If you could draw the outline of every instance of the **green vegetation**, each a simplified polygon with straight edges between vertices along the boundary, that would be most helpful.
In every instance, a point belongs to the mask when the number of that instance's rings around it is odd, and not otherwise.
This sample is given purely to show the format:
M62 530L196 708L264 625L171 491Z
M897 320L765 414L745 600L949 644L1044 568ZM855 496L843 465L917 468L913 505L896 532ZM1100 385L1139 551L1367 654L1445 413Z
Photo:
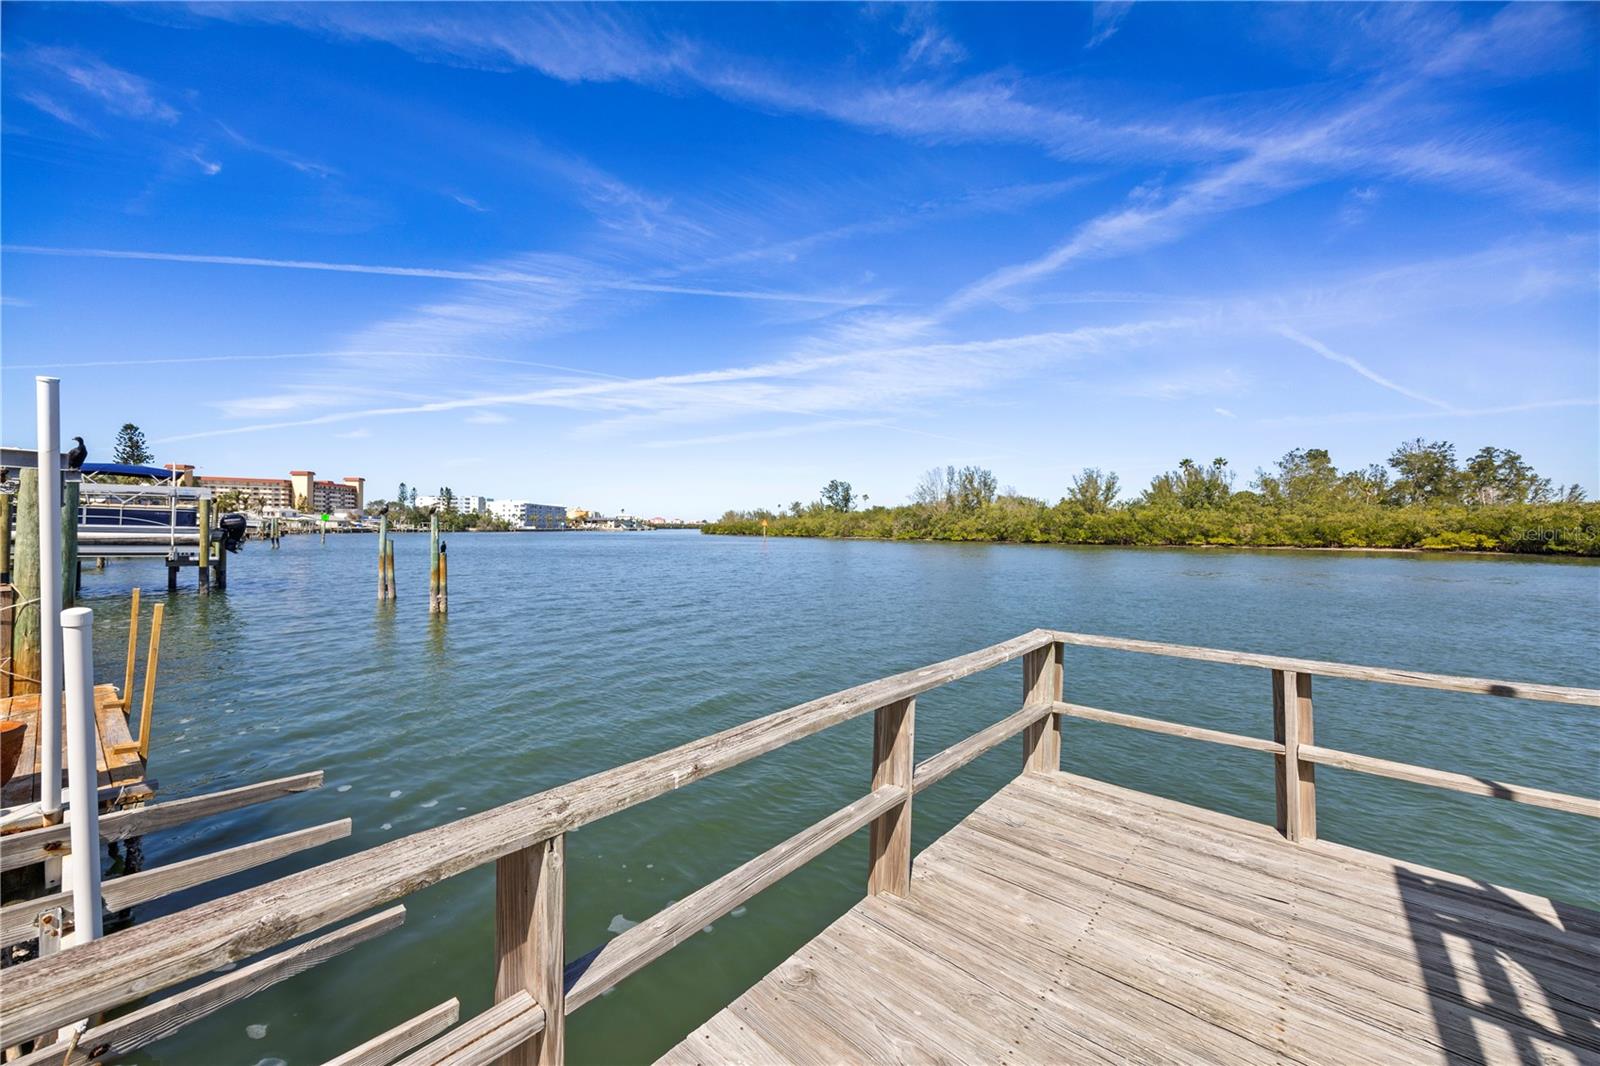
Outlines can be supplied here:
M907 505L853 510L848 483L833 481L813 504L792 503L784 513L762 510L728 513L702 530L716 534L761 535L794 536L1040 543L1459 550L1600 557L1600 503L1588 503L1580 487L1554 487L1515 452L1486 446L1461 466L1451 443L1416 440L1398 446L1385 465L1339 471L1324 449L1295 449L1268 470L1258 470L1248 490L1234 490L1235 475L1223 457L1203 466L1189 459L1155 478L1137 499L1120 500L1118 475L1091 468L1080 473L1055 505L998 488L993 472L977 467L933 469L922 478Z
M387 512L392 526L400 530L416 530L430 528L431 509L416 506L416 489L407 492L404 482L400 486L400 501L392 502L381 499L369 501L364 509L366 515L376 517ZM510 522L489 514L466 514L454 510L455 493L448 488L442 488L438 494L449 505L450 509L438 508L441 532L490 531L511 531L513 527Z
M126 423L118 430L113 451L113 461L120 464L137 465L147 465L154 462L154 456L147 444L146 439L141 429L133 423Z

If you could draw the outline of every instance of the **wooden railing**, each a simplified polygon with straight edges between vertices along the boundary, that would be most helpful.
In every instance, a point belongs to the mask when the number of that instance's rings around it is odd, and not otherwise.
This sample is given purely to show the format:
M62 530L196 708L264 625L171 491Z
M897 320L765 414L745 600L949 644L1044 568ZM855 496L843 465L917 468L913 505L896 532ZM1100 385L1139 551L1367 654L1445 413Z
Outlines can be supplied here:
M173 915L8 971L0 1019L0 1045L8 1046L233 963L489 862L495 862L495 1006L412 1053L404 1063L559 1063L564 1057L564 1018L737 906L864 827L869 827L868 894L910 892L913 796L1013 736L1023 735L1021 774L1047 774L1060 771L1062 718L1074 717L1271 753L1277 762L1278 827L1293 841L1315 839L1315 764L1325 764L1600 817L1600 801L1493 782L1318 747L1312 743L1311 677L1318 675L1600 707L1600 691L1489 681L1040 630L982 650L809 701L682 746ZM564 965L565 834L570 831L869 712L876 716L871 773L865 795L572 962ZM1264 668L1272 673L1274 737L1271 741L1085 707L1063 699L1063 665L1068 644ZM914 762L915 702L919 694L1020 657L1023 666L1021 709L920 763ZM391 1062L455 1022L459 1005L452 999L334 1060L344 1066ZM207 1011L190 1000L210 982L141 1007L145 1032L165 1033ZM113 1022L84 1034L74 1061L86 1061L95 1049L123 1054L140 1044L103 1039ZM19 1061L62 1062L60 1045Z

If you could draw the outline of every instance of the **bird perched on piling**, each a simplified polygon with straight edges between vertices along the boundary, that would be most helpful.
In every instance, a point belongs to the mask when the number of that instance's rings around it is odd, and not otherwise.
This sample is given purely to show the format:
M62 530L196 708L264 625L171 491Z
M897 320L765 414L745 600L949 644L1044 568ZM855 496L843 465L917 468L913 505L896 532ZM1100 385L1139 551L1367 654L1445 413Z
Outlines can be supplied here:
M87 449L82 437L76 436L72 438L76 442L76 446L67 452L65 457L68 469L80 469L87 456Z

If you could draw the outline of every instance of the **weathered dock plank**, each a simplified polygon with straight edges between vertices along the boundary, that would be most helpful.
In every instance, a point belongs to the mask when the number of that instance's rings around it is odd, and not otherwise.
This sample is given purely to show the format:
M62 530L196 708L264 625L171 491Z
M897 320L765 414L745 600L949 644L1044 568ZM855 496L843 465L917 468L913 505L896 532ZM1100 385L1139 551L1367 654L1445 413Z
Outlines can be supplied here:
M1336 845L1289 842L1269 827L1064 773L1020 776L915 859L909 896L870 896L666 1055L662 1062L1040 1062L1393 1063L1600 1062L1600 914Z
M96 757L99 787L103 789L137 785L145 779L145 761L139 754L130 732L123 701L112 684L99 684L94 689L96 728ZM40 775L41 750L38 744L39 697L36 693L0 698L0 720L25 722L24 748L13 777L5 786L0 801L6 808L38 802L42 779ZM61 766L65 767L66 736L63 729Z

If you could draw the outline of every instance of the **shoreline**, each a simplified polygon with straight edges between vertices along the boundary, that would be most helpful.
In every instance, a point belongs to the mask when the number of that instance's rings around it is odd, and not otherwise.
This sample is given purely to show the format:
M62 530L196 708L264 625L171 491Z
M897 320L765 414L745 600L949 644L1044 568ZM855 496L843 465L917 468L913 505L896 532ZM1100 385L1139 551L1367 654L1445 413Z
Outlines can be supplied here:
M1600 556L1576 553L1499 551L1483 549L1451 549L1443 548L1210 544L1124 544L1077 541L1021 541L994 539L964 539L912 537L832 536L805 534L771 534L769 539L965 545L1152 550L1246 551L1251 552L1299 552L1341 554L1386 554L1441 558L1469 556L1483 558L1600 563ZM736 538L762 538L759 533L702 530L702 535Z

